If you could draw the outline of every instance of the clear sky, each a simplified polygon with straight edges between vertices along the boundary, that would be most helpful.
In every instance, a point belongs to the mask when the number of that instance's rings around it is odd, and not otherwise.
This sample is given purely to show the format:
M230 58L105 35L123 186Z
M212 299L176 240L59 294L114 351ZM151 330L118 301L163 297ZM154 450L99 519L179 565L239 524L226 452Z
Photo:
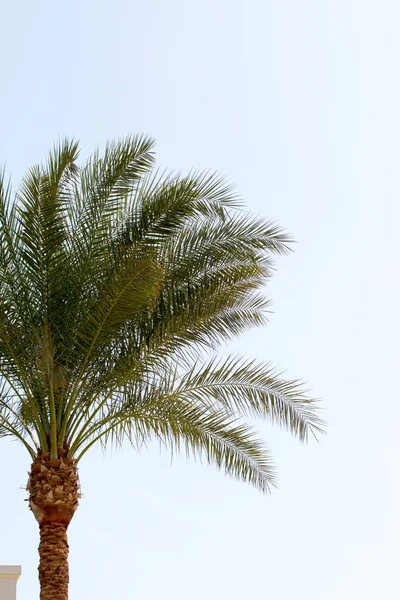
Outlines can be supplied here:
M71 600L122 598L136 600L264 600L343 600L399 599L400 405L398 378L400 327L399 245L400 203L400 6L397 0L145 0L104 0L34 1L3 2L1 22L0 164L6 162L16 182L27 167L43 159L56 138L67 133L81 139L84 157L100 142L130 132L145 132L157 137L159 163L172 169L209 168L218 169L234 181L250 209L282 222L298 240L295 254L279 260L278 271L269 288L275 306L270 326L247 333L231 349L285 366L288 376L305 378L317 396L322 396L330 434L320 442L302 446L286 433L264 424L260 426L279 467L280 488L267 498L208 467L160 456L156 446L140 456L128 449L104 456L97 449L80 466L84 498L70 528L71 564ZM17 600L37 598L37 526L24 500L29 458L16 443L0 443L2 486L0 498L0 564L23 564Z

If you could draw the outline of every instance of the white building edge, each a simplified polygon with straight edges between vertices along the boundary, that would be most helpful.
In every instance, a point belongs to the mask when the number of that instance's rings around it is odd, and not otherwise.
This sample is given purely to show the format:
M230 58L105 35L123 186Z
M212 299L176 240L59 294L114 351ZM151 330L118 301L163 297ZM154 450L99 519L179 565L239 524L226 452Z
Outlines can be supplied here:
M0 600L16 600L16 592L17 582L21 574L21 566L0 566Z

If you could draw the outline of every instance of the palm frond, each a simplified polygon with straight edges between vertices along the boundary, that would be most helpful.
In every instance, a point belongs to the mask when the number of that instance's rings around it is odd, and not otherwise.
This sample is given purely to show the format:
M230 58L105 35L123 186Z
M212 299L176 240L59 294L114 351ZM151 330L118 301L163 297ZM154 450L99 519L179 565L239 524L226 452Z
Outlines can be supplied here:
M126 202L134 187L143 175L149 170L153 163L153 151L154 141L150 138L143 136L128 136L127 138L107 144L103 156L97 151L89 160L81 175L80 187L75 190L76 198L75 209L72 216L72 238L75 252L79 260L77 266L85 276L91 271L90 266L98 260L104 250L104 244L126 207Z
M204 457L208 463L215 465L229 475L251 484L265 492L276 484L274 466L263 443L257 439L250 428L227 418L225 412L214 411L210 413L189 403L168 403L164 399L143 406L133 407L122 414L120 420L113 421L110 426L105 428L88 442L84 439L78 459L82 458L91 445L97 441L101 441L106 445L110 443L121 444L126 438L139 448L152 438L158 440L162 446L173 452L184 451L187 456Z
M16 395L12 387L7 380L3 378L0 387L0 437L11 436L15 437L22 442L33 458L38 448L28 423L24 419L20 411L20 404ZM30 444L27 440L30 440Z
M35 295L33 300L37 309L43 313L43 318L47 317L49 310L49 304L52 294L57 293L57 288L54 290L53 279L58 279L61 272L65 270L63 246L67 236L67 217L72 197L70 188L77 174L77 168L75 164L78 154L78 147L76 142L65 140L50 154L47 167L36 166L32 168L24 178L18 192L19 248L19 259L23 264L23 268Z
M302 441L306 441L310 434L323 433L323 420L318 416L317 400L307 395L301 382L294 380L283 380L280 373L270 364L258 364L254 361L245 359L241 357L230 357L224 360L219 360L215 358L200 368L196 366L183 377L177 389L178 395L208 404L212 400L233 412L241 415L267 419L284 427Z

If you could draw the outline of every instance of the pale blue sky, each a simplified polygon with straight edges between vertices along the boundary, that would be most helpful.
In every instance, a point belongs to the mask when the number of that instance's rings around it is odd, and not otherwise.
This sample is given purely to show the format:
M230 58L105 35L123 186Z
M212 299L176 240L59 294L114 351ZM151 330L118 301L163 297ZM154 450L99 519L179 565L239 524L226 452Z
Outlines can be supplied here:
M398 575L400 524L399 434L400 402L397 379L400 331L399 243L400 200L400 4L395 0L202 0L128 1L72 0L61 2L27 0L3 3L0 48L3 82L0 97L0 163L6 162L15 182L31 164L42 159L55 139L67 133L81 139L84 156L105 139L131 132L147 132L157 137L159 162L173 169L214 168L230 176L252 210L282 222L298 239L295 255L279 260L279 269L269 289L276 308L268 329L251 331L233 345L233 350L284 366L289 376L306 378L317 395L323 397L330 434L318 444L300 445L285 432L260 425L279 466L280 488L267 498L207 467L159 456L157 448L138 456L128 449L104 458L99 450L88 454L80 469L84 496L70 529L71 561L71 600L122 598L136 600L235 600L250 599L296 600L398 600L400 593ZM2 472L0 564L23 564L17 600L37 598L37 526L23 499L29 461L21 448L3 441L0 446Z

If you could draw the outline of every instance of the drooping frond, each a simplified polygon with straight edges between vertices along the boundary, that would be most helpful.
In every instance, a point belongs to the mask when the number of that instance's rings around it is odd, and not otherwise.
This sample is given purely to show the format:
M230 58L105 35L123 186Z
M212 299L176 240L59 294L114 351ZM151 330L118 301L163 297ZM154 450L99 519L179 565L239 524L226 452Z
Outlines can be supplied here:
M174 453L183 451L188 455L206 459L209 463L214 464L232 476L250 483L263 491L269 491L270 486L276 484L273 463L263 443L256 439L253 431L248 427L228 418L225 412L216 410L208 411L205 408L179 398L176 402L163 397L150 402L138 403L124 409L107 424L100 428L93 430L91 440L84 439L76 448L80 459L95 441L102 441L106 446L108 442L120 444L127 440L139 449L150 440L158 440L162 446Z
M157 375L143 374L141 380L137 374L122 388L98 393L96 402L87 405L84 417L80 416L74 423L74 452L80 450L81 457L95 441L121 441L126 438L138 445L142 435L144 441L148 435L156 435L168 448L178 447L184 434L181 429L182 414L187 415L186 411L196 416L196 427L202 424L207 428L215 424L211 417L218 414L218 438L222 444L224 431L229 438L232 423L245 416L267 419L284 427L301 440L306 441L310 433L314 436L322 431L322 421L319 417L315 401L307 397L297 381L283 381L270 365L258 365L254 362L235 357L231 357L223 361L213 360L200 366L196 365L188 372L183 374L171 365L163 371L159 369ZM268 483L273 473L265 466L252 479L253 483L260 482L258 478L266 469ZM177 429L170 429L175 418ZM138 429L139 420L145 429ZM245 432L240 426L236 433Z

